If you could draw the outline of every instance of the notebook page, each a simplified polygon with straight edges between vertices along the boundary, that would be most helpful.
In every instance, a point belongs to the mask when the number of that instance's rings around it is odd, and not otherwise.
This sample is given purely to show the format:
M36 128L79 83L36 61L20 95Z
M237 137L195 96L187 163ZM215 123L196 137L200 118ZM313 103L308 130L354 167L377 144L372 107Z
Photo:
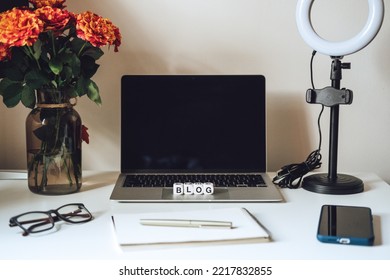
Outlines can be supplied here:
M266 229L261 226L244 208L227 208L225 209L215 209L175 212L163 213L165 212L155 213L121 214L113 215L113 219L118 243L121 245L137 245L181 243L211 242L241 240L256 239L266 241L270 237ZM174 219L197 220L227 221L232 222L232 228L203 228L181 227L147 226L140 224L140 219Z

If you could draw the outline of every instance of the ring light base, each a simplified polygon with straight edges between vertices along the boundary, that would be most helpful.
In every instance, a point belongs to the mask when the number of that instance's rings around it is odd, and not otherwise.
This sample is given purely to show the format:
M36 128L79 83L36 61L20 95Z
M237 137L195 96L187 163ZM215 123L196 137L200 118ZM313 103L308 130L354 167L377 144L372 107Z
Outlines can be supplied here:
M353 176L344 174L338 174L336 178L333 179L328 176L328 174L315 174L304 178L302 184L302 188L309 191L317 193L326 194L333 194L340 195L353 194L360 193L364 191L364 185L362 180Z

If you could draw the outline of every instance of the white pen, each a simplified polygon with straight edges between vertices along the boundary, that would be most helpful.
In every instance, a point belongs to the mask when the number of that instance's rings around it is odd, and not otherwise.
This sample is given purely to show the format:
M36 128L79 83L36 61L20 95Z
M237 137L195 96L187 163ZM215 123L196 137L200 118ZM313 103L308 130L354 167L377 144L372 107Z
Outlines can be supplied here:
M232 222L224 221L220 221L198 220L193 220L171 219L140 219L140 222L142 225L153 226L178 227L188 227L211 228L227 228L231 229L232 227Z

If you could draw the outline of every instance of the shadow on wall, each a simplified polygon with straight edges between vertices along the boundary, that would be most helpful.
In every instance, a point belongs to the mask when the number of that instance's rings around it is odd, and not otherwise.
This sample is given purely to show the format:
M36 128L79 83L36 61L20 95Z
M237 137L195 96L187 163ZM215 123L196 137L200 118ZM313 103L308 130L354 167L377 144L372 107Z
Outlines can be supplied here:
M311 123L315 124L317 120L309 118L305 101L303 95L302 98L297 98L297 94L285 93L268 92L267 97L267 158L268 159L267 170L271 172L279 170L283 166L293 163L298 163L302 162L306 159L310 152L316 149L318 144L316 139L312 139L309 133L310 129L308 127Z

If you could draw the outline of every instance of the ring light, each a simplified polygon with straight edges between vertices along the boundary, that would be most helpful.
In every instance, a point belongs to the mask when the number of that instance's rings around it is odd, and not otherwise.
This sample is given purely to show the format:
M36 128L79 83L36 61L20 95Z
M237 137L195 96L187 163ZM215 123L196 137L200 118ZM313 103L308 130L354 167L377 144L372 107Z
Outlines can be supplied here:
M315 50L323 54L331 56L340 57L357 52L367 46L374 38L378 32L382 24L384 13L384 7L383 0L368 0L369 10L368 20L362 30L354 37L348 40L339 42L334 42L328 41L320 37L314 30L310 18L311 8L314 0L299 0L296 12L296 18L298 29L305 42Z

